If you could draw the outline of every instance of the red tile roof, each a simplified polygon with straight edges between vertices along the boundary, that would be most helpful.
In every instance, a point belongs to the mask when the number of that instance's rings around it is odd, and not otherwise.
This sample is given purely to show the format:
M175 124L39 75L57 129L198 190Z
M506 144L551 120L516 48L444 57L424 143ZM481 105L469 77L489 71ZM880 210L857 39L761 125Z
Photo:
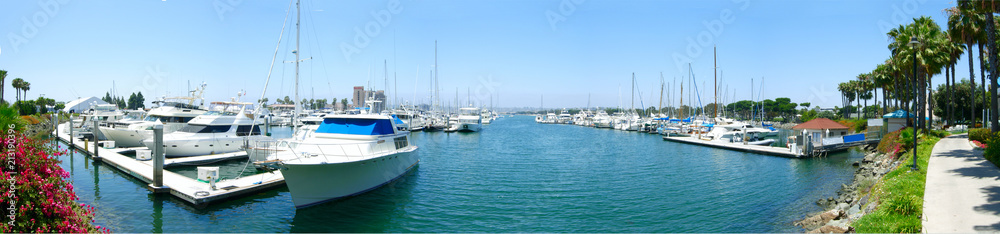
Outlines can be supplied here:
M849 128L839 123L829 119L823 118L817 118L812 120L811 120L801 124L795 126L791 129L815 129L819 130L832 129L847 129Z

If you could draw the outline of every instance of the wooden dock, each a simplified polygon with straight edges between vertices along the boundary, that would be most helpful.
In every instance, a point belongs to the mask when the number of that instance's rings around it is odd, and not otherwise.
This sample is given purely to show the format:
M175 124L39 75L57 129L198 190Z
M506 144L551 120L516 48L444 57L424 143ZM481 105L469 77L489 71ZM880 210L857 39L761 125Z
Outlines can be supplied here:
M225 201L229 198L258 193L284 184L284 180L280 171L276 171L234 179L222 180L216 183L215 189L211 188L210 183L202 182L163 169L163 185L170 194L187 202L198 208L202 208L212 203ZM84 152L96 161L100 161L147 183L152 183L154 171L153 161L140 161L120 153L137 149L106 149L102 147L95 149L92 141L89 146L84 146L84 141L75 138L72 147ZM164 160L164 165L182 165L201 162L217 161L247 156L245 152L234 153ZM69 144L70 136L57 129L56 134L59 139ZM94 150L97 150L98 158L93 158ZM60 125L59 130L66 126Z
M662 139L669 141L691 144L711 147L737 151L754 153L791 158L801 158L806 157L806 155L802 155L792 151L788 148L766 146L750 145L737 144L720 142L697 139L692 137L680 136L676 137L666 136Z

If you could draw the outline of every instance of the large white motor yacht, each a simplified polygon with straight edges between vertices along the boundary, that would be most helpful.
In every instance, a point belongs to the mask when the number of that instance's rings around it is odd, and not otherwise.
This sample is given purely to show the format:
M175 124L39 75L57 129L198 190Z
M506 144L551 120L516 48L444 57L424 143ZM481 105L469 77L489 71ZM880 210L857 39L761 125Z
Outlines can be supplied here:
M291 193L292 201L297 209L341 198L357 195L377 188L402 176L419 162L418 147L409 144L408 132L397 127L398 119L385 115L370 114L348 115L325 115L323 122L314 128L308 128L304 134L295 134L294 138L277 141L274 146L267 146L270 150L264 161L256 163L280 170Z

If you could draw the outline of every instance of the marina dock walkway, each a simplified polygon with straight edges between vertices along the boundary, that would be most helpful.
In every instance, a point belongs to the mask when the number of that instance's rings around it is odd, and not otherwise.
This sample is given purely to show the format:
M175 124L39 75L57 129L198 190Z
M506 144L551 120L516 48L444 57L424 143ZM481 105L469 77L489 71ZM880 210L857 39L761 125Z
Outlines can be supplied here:
M983 151L974 149L969 143L966 134L950 136L939 141L934 147L927 167L926 184L924 198L922 223L924 233L951 233L996 232L1000 231L1000 170L990 162L983 157Z
M210 184L163 169L162 174L163 185L168 189L169 194L181 199L197 207L204 207L211 203L222 202L238 196L262 192L284 184L284 179L279 171L231 179L224 179L216 183L216 188L211 188ZM62 129L68 126L62 124L56 132L56 136L62 141L88 155L93 155L95 150L99 151L100 161L136 178L146 183L152 183L154 174L153 161L140 161L128 156L119 153L137 149L109 149L93 147L93 141L88 144L81 140L77 139L70 145L71 136ZM246 152L238 152L226 154L192 157L202 161L217 161L226 158L246 158ZM165 160L165 164L172 164L181 165L190 163L196 160L181 158Z

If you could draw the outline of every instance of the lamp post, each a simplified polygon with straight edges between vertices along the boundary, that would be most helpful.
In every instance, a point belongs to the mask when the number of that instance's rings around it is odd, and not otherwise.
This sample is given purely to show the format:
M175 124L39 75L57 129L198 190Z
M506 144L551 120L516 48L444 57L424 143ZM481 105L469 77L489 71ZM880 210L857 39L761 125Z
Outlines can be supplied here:
M916 53L917 47L921 45L921 42L918 41L917 37L913 36L908 44L913 52L913 71L912 76L914 96L913 107L914 113L918 107L918 103L917 74L917 60ZM917 166L917 115L911 112L914 117L913 126L913 158L913 164L911 169L914 171L919 170Z

